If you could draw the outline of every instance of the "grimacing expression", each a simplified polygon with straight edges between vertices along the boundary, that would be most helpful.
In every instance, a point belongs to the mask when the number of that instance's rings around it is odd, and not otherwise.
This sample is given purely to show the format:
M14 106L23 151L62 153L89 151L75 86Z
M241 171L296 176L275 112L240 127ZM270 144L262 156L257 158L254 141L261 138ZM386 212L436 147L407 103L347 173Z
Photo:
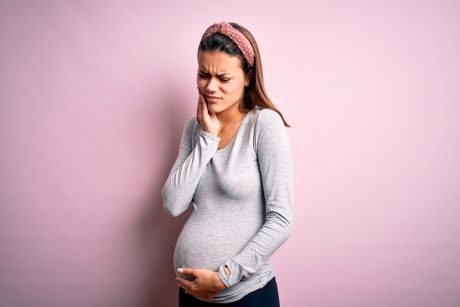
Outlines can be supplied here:
M237 103L243 99L244 87L249 85L249 75L245 77L244 72L241 66L241 59L237 56L231 56L226 53L218 51L199 51L198 58L197 86L204 95L215 96L219 98L214 102L209 101L208 108L211 112L218 113L223 111Z

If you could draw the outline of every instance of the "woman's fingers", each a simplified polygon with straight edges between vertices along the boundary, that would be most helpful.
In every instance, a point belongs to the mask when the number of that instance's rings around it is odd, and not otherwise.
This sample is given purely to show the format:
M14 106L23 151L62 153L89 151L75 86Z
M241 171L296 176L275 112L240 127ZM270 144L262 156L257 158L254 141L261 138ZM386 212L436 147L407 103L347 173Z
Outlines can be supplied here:
M189 281L179 277L178 278L177 276L176 281L178 285L178 286L184 289L185 293L190 293L191 295L192 290L192 286L193 282Z
M202 129L217 136L220 128L220 124L218 119L216 113L209 111L205 96L201 93L198 87L199 95L199 100L197 108L197 117L200 125Z
M199 122L202 128L207 129L209 125L210 120L210 116L204 96L201 93L200 96L198 106L198 116Z
M207 120L209 115L206 102L204 97L205 96L201 95L201 115L204 120Z
M199 96L197 106L197 118L200 125L201 126L202 126L201 117L201 104L202 104L201 100L203 99L201 93L199 92ZM199 91L199 89L197 90Z
M196 269L192 268L179 268L178 270L181 274L190 275L196 278L197 276Z

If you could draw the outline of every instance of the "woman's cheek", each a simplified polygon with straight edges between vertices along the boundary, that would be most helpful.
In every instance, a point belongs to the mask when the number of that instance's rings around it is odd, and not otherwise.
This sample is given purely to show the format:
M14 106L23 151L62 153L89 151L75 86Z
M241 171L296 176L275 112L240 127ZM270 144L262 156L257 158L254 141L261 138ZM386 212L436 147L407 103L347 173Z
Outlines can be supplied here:
M229 96L233 95L235 88L234 90L234 85L228 84L222 84L221 88L222 88L225 95Z

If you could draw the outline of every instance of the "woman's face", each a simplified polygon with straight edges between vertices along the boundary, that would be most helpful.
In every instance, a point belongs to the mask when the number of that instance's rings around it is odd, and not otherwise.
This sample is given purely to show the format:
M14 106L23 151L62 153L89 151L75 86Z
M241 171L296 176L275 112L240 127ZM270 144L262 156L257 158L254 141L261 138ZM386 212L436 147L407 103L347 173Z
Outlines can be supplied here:
M221 112L238 103L243 99L244 90L244 86L249 85L249 75L245 77L240 58L236 56L231 56L223 52L217 51L199 51L198 57L197 85L203 95L208 96L214 96L219 98L214 100L209 97L206 98L208 109L212 112L217 113Z

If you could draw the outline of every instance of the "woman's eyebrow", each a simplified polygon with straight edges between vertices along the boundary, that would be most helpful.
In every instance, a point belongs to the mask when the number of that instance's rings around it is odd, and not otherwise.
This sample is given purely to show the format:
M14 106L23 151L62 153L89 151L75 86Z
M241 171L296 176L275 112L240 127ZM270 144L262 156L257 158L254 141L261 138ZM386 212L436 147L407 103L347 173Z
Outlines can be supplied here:
M232 74L228 72L222 72L224 73L219 73L216 75L221 76L228 74ZM207 73L205 74L209 73L201 69L198 71L201 73Z

